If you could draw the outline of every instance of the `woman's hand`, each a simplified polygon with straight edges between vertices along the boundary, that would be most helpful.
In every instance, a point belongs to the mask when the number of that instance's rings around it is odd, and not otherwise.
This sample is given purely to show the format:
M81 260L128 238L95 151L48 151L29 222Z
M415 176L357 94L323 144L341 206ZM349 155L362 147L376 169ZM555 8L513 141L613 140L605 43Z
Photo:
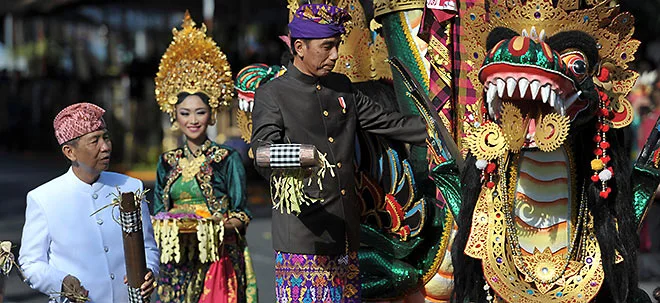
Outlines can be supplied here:
M243 228L243 222L236 218L228 218L224 223L225 235L232 235L236 233L238 230L238 232L242 232Z
M236 234L236 231L241 232L242 232L243 228L243 222L236 218L229 218L219 217L215 215L210 218L210 219L217 223L221 223L222 222L224 226L224 233L225 237Z

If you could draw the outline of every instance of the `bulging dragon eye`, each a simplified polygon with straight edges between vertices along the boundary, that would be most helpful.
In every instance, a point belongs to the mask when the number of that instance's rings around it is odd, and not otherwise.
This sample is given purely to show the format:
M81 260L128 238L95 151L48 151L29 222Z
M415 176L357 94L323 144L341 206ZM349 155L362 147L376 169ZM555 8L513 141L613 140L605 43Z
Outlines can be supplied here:
M582 80L587 76L588 70L588 64L586 60L585 55L578 51L572 51L561 55L561 57L564 62L567 66L569 71L573 74L578 81Z

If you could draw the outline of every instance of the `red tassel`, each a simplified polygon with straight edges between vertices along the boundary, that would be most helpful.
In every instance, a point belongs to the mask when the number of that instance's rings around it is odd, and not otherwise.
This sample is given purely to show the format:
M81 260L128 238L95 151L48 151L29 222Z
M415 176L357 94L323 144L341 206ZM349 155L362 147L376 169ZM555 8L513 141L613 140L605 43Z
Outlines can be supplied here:
M599 182L599 176L596 174L595 174L591 176L591 180L596 183Z
M495 185L495 183L491 181L488 181L486 185L489 189L492 189Z
M603 199L607 199L609 195L609 192L605 191L601 191L600 193L600 197L605 198Z
M600 73L598 77L597 77L599 81L604 82L609 79L609 70L604 67L602 67L600 71Z
M599 144L602 149L606 149L610 147L610 143L608 142L602 142Z
M600 127L601 131L606 132L608 132L610 130L610 126L605 124L604 124Z
M495 163L488 163L486 169L485 169L488 174L489 172L489 174L495 171L496 167Z
M604 117L610 116L609 115L609 110L605 108L603 108L600 110L600 114Z
M599 148L597 148L594 152L595 155L597 156L601 156L603 154L603 150Z
M602 138L601 136L597 135L593 137L595 138L593 139L595 143L597 143L601 142Z
M606 157L602 157L601 160L604 164L606 164L611 160L610 156L604 156Z

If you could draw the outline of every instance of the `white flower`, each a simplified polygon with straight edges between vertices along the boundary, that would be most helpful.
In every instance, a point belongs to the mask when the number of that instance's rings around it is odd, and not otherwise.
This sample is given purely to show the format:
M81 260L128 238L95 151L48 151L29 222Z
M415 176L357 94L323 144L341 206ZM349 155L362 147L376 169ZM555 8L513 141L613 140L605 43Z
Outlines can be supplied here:
M611 171L608 169L603 169L598 175L600 180L603 181L607 181L611 179L612 175Z
M477 168L481 170L485 169L488 164L488 162L486 160L480 159L478 160L477 160L475 164Z

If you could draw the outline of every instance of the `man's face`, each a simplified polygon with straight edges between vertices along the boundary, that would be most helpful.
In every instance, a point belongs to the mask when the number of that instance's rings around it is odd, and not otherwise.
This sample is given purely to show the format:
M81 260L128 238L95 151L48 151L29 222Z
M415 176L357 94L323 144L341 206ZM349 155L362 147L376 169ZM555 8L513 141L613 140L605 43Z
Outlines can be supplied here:
M315 77L323 77L330 73L333 69L338 58L338 48L342 38L338 36L333 37L321 39L312 39L305 41L301 40L297 40L294 42L295 50L302 64L302 72Z
M109 167L112 145L107 129L96 131L80 136L76 141L70 144L64 144L62 150L67 158L75 165L91 174L99 174Z

